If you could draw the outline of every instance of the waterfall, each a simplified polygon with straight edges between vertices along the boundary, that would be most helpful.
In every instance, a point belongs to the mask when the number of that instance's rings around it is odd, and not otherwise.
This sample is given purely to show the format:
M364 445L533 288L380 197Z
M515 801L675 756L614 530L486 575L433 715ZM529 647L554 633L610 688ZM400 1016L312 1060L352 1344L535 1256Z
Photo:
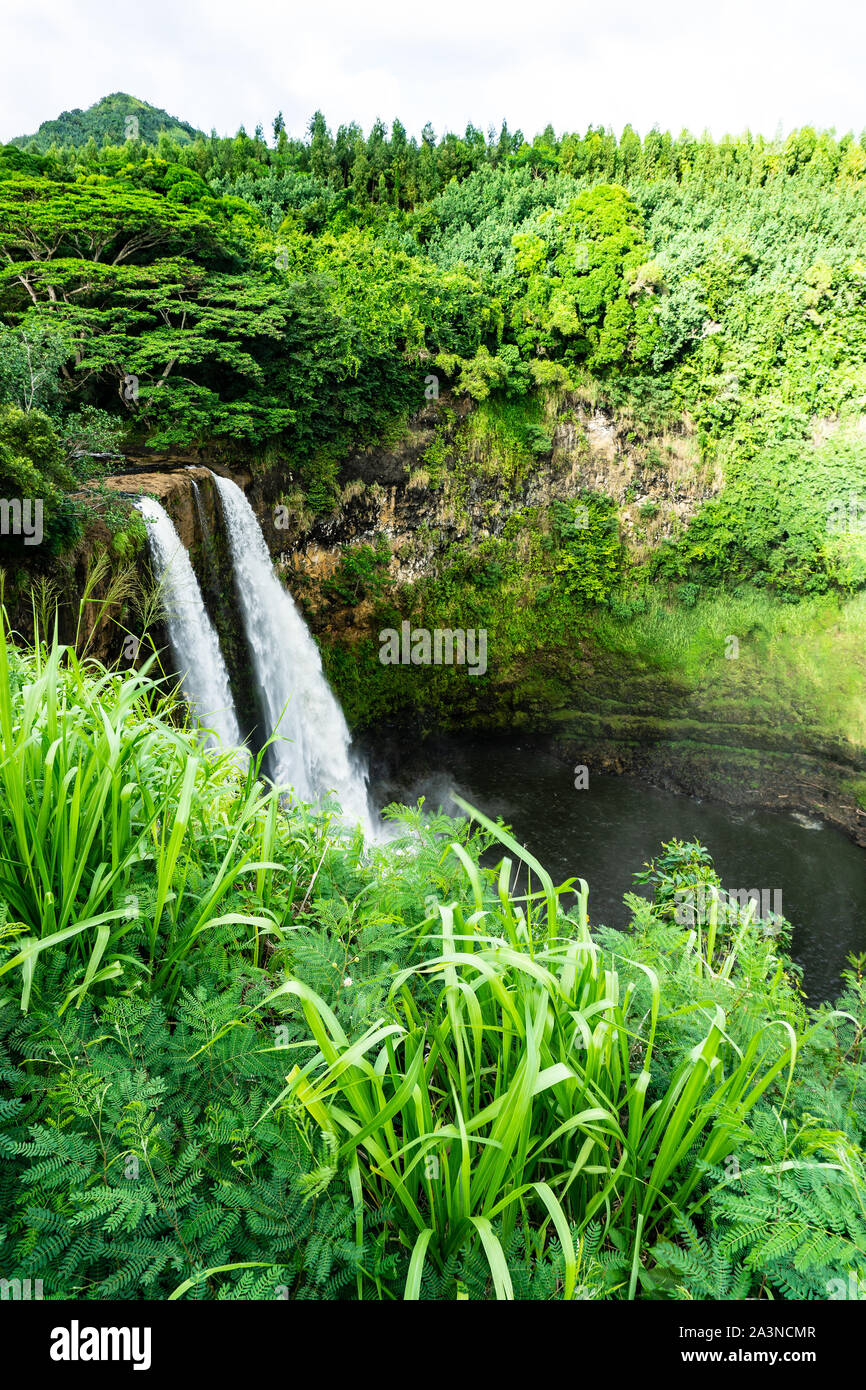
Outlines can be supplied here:
M366 771L352 753L350 736L343 713L324 676L319 651L296 606L275 573L259 523L242 490L232 480L213 475L220 494L244 628L251 655L260 702L267 729L277 735L269 749L274 782L291 787L299 800L314 801L332 791L336 796L347 820L361 823L368 835L377 836L367 794Z
M203 727L209 731L208 744L214 744L213 733L224 747L239 747L242 743L226 668L215 631L204 606L199 585L187 552L169 516L161 505L149 497L140 497L136 504L147 524L149 547L156 576L161 586L169 641L176 669L180 673L183 693Z

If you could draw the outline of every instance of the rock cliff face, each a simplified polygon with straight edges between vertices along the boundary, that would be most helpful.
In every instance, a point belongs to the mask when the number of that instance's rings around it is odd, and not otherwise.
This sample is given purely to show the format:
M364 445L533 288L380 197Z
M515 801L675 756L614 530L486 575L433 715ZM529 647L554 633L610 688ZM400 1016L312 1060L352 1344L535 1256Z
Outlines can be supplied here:
M703 500L719 489L720 479L701 470L690 424L686 419L679 430L647 446L599 412L577 402L563 401L551 426L551 447L508 487L494 460L474 459L477 467L455 477L448 454L469 406L446 397L416 413L399 443L352 454L341 464L339 502L329 514L312 516L292 481L290 461L249 469L230 456L214 461L200 452L130 456L130 469L107 480L109 488L127 497L149 492L164 504L189 549L200 541L192 481L197 482L211 525L217 525L217 503L209 469L229 475L247 492L260 520L269 547L291 587L292 574L304 577L308 607L316 610L316 580L331 578L340 560L343 546L387 537L391 552L389 575L396 585L426 574L455 539L481 540L500 534L515 511L573 497L583 489L604 492L618 503L621 529L637 552L669 533L676 520L688 520ZM438 439L446 450L440 475L434 478L426 460L431 447ZM641 513L648 505L659 508L658 520L643 521Z
M306 613L314 629L328 637L365 631L367 610L353 605L341 613L323 613L322 585L333 578L346 545L375 544L381 536L389 542L389 582L398 587L433 572L450 546L462 540L477 544L502 535L510 518L518 512L573 498L583 490L603 492L617 503L621 530L636 558L671 533L675 523L688 520L704 500L719 490L722 478L701 468L692 426L686 418L678 431L653 440L640 439L593 408L566 398L549 424L550 448L509 479L499 466L493 443L487 451L476 445L455 469L458 431L468 412L467 404L446 399L430 403L411 419L404 439L388 448L373 448L347 458L340 471L340 503L330 515L312 517L302 506L290 507L288 518L277 510L283 494L277 472L254 479L249 493L271 550L290 590L301 582ZM439 443L441 462L435 472L428 462L431 448Z
M504 462L498 441L466 435L467 404L446 398L425 405L398 441L345 458L339 471L333 507L312 513L290 459L257 460L202 451L129 457L127 469L109 480L110 490L129 499L145 491L161 500L193 558L208 611L218 630L242 723L252 728L256 708L245 650L238 628L234 581L211 467L234 478L248 493L283 581L301 605L326 654L339 650L347 660L375 635L375 603L368 597L341 599L335 581L346 558L360 547L379 547L387 591L398 605L404 587L438 572L450 548L461 542L471 553L505 534L510 520L527 511L543 520L550 506L589 491L603 493L616 503L620 530L633 557L640 558L719 490L722 478L702 465L689 419L668 433L649 437L627 421L614 421L583 400L564 400L543 423L534 456ZM675 660L668 671L648 668L594 641L592 631L580 633L565 661L558 657L552 679L537 680L537 653L528 652L524 671L474 684L474 704L436 710L443 723L480 729L525 728L546 735L563 756L604 771L636 771L663 786L737 802L820 812L866 845L865 749L798 723L796 731L759 706L726 712L704 692L679 680ZM119 637L107 614L94 607L91 615L91 652L106 660L116 660ZM416 714L392 708L387 720L400 738L425 732ZM87 566L86 545L67 571L67 584L81 593ZM143 580L148 566L142 554L136 573ZM366 679L360 664L354 674L355 688ZM355 708L355 726L366 723Z
M196 494L196 486L211 530L217 525L214 488L209 470L201 466L169 466L163 471L137 469L133 472L114 475L105 481L109 490L129 499L142 495L154 496L164 507L171 517L185 548L192 550L202 540L202 524Z

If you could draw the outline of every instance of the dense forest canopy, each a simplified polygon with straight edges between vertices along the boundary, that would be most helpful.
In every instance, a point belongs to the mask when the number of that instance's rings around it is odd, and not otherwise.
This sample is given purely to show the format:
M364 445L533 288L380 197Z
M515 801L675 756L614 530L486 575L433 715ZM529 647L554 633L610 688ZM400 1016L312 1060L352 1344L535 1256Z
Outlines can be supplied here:
M161 446L226 438L258 451L274 444L300 460L315 506L328 507L335 459L378 439L422 401L427 377L477 401L530 402L594 381L603 402L628 403L638 418L659 427L686 414L697 430L703 456L724 468L727 488L654 563L671 575L717 581L744 574L793 594L859 586L866 574L860 538L827 534L826 511L855 486L865 455L857 424L866 396L866 261L863 256L866 138L802 128L782 139L604 131L526 136L508 129L410 136L400 122L331 128L317 111L303 139L290 138L279 114L270 132L208 138L119 93L73 121L65 117L31 140L0 148L0 314L3 323L0 398L8 408L40 409L62 430L71 412ZM122 142L110 132L134 108L143 110L138 137ZM843 427L816 452L815 421L830 419ZM27 469L7 464L11 480Z

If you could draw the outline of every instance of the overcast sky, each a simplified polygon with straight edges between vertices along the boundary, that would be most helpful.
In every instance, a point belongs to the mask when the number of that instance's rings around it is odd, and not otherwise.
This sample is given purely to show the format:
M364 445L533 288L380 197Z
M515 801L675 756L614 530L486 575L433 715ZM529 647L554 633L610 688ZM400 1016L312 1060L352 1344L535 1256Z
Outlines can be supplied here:
M628 121L643 133L657 123L664 129L739 133L747 128L770 135L805 123L859 132L866 124L863 74L866 6L853 0L731 0L544 0L540 3L471 0L330 0L237 0L4 0L0 12L0 140L35 131L40 122L119 90L128 92L204 129L230 133L262 123L269 136L273 116L282 108L290 134L301 135L312 112L321 107L332 127L355 118L367 129L374 119L399 117L415 135L429 119L437 132L508 122L530 136L551 122L558 132L600 123L619 132Z

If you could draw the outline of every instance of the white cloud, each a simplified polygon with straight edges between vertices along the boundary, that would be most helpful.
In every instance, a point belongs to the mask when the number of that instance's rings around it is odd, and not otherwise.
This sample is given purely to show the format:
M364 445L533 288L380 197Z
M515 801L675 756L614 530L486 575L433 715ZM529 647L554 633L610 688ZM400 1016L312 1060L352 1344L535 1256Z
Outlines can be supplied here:
M866 13L844 0L827 0L818 10L803 0L736 0L703 7L690 0L617 0L607 7L584 0L546 0L545 5L512 7L458 0L410 5L404 0L327 0L299 5L267 0L148 0L147 5L104 0L6 0L0 68L0 139L31 131L66 108L84 107L111 91L126 90L202 127L228 133L269 123L281 108L292 133L301 134L312 111L320 106L332 126L355 118L367 129L375 117L399 118L416 134L428 118L437 130L500 124L502 119L532 135L551 121L558 131L602 123L619 131L629 121L643 132L653 126L738 133L747 127L768 134L805 123L859 131L864 121L859 70L866 31Z

